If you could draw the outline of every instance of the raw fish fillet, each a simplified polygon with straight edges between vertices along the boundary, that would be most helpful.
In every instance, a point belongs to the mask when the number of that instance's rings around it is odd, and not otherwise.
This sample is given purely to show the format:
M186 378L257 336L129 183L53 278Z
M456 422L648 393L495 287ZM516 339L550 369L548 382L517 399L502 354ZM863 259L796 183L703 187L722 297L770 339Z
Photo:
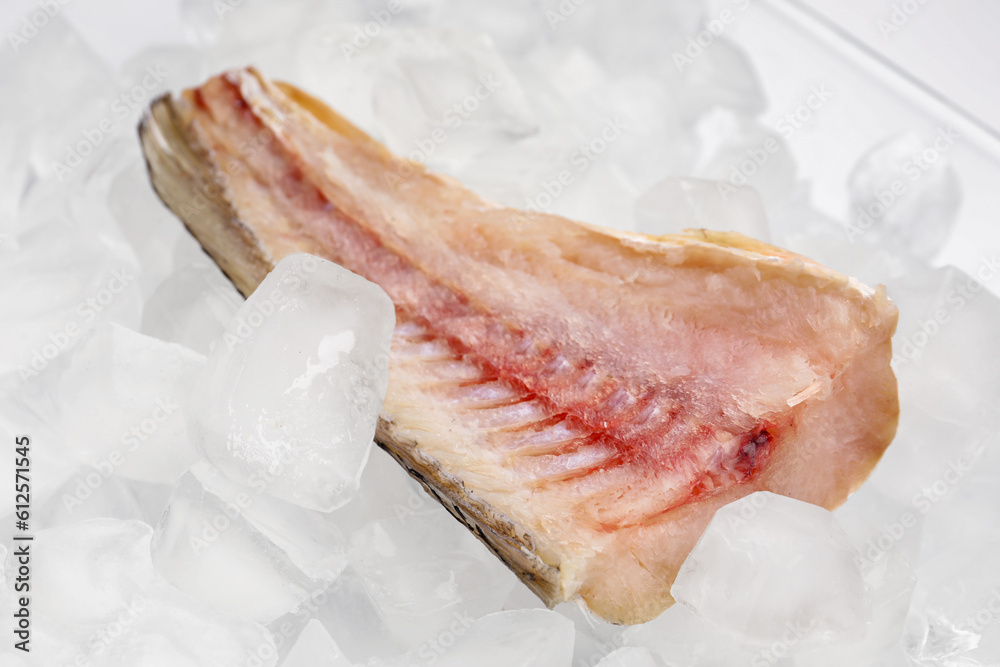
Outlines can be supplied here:
M226 72L197 88L159 98L149 109L139 129L154 188L246 296L287 253L306 252L332 260L382 286L397 308L388 391L375 437L379 443L550 606L580 595L594 612L612 622L632 624L652 619L673 603L669 590L680 565L719 506L761 489L834 508L864 481L894 436L898 415L897 387L889 362L897 312L885 293L779 248L733 233L702 231L659 237L620 232L488 203L459 183L395 155L321 102L290 85L272 82L251 68Z

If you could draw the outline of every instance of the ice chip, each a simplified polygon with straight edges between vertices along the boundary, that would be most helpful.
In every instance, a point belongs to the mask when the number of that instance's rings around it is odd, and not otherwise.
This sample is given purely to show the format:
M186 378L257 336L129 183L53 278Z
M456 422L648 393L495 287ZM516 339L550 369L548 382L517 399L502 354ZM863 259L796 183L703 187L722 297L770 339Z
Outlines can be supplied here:
M119 260L104 244L65 219L44 219L20 234L11 233L3 244L17 246L17 251L0 266L0 371L16 370L18 380L25 382L38 377L51 367L55 359L81 341L89 330L107 321L114 321L128 326L139 321L141 302L135 267Z
M354 534L349 544L348 557L353 567L358 571L396 636L406 645L412 645L429 635L467 617L474 618L499 608L514 584L513 576L460 524L443 510L420 515L418 520L394 518L373 522Z
M773 664L777 659L772 646L761 647L757 646L750 647L737 641L732 634L712 625L681 604L676 604L649 623L627 627L623 633L625 646L646 648L673 667L699 667L703 665L751 665L751 657L758 657L762 664ZM777 652L783 652L780 645Z
M329 511L346 504L358 489L360 475L370 452L378 416L387 388L389 342L395 321L394 305L380 287L326 260L299 253L283 259L244 304L211 355L189 418L191 431L204 456L233 480L248 485L258 480L269 494L307 508Z
M109 111L115 91L110 69L62 15L45 16L45 24L33 38L11 50L5 49L0 57L0 70L5 74L0 83L0 90L7 99L19 99L17 125L22 127L31 149L22 159L29 159L35 173L58 177L60 181L76 176L80 163L92 163L95 154L106 148L106 135L101 129L101 120L114 121L114 116ZM26 16L23 21L33 27ZM8 39L16 34L12 32L7 35Z
M139 259L143 271L138 277L144 294L149 294L174 270L171 249L185 232L177 220L157 197L150 185L145 165L139 160L117 174L109 187L107 207Z
M699 118L695 130L701 144L702 154L692 175L699 178L723 181L726 186L724 192L730 194L738 188L751 187L759 193L768 211L783 206L794 191L797 168L787 144L775 134L750 117L723 107L718 107Z
M198 458L186 432L180 409L204 364L204 358L182 346L157 340L113 323L99 327L74 348L58 367L34 380L16 400L37 418L50 423L63 438L62 451L66 460L95 467L102 476L119 475L150 482L171 483Z
M636 231L657 235L681 232L686 229L702 228L723 231L734 231L767 242L770 238L766 215L759 195L751 188L736 188L731 191L721 182L684 178L669 178L654 185L639 197L635 205Z
M141 599L123 614L118 626L110 625L103 636L91 642L90 664L101 667L215 667L226 665L276 667L277 653L273 638L263 626L215 611L178 592L161 581L152 585Z
M866 588L870 591L871 621L867 626L863 636L853 641L820 648L801 655L801 661L813 667L836 667L842 665L875 665L886 651L901 641L916 579L908 563L896 552L886 551L871 561L867 555L861 560Z
M535 113L517 79L498 54L489 36L457 31L436 34L424 31L406 30L394 33L389 57L383 57L381 71L373 85L373 107L385 142L390 149L435 168L450 171L455 165L474 158L480 153L503 146L538 131Z
M153 561L159 573L179 589L228 613L266 623L293 609L334 580L344 566L339 533L307 510L233 484L208 464L198 464L178 482L159 523L151 547Z
M145 304L143 312L142 333L185 346L207 356L221 340L226 328L243 304L243 300L232 284L218 268L203 262L189 264L174 272L161 282Z
M765 109L766 102L758 76L745 51L732 41L722 37L715 40L710 47L703 52L702 57L693 59L679 70L682 74L681 93L677 97L686 117L692 118L716 105L727 107L749 116L755 116Z
M304 629L297 639L295 645L282 663L282 667L315 667L319 665L326 667L351 667L351 662L346 659L321 623L314 619L309 621Z
M596 667L662 667L664 663L657 658L649 649L642 647L622 647L607 655L596 664Z
M346 505L326 515L328 520L349 536L366 524L376 520L393 518L404 522L424 513L437 511L441 509L437 501L426 493L419 483L408 474L405 469L382 448L374 447L361 478L359 491Z
M970 549L956 549L938 556L918 570L919 578L906 624L904 643L911 658L917 662L931 663L939 661L945 664L968 664L962 660L980 660L982 664L993 664L1000 653L1000 576L995 565L1000 554L1000 540L984 540L977 547Z
M314 608L304 605L324 626L345 656L353 663L361 662L371 657L386 657L395 654L401 649L390 628L383 612L366 588L364 581L353 567L348 566L330 586L313 598Z
M417 649L397 658L375 662L373 667L467 667L472 664L481 667L570 667L573 655L574 626L571 621L550 610L516 610L492 613L477 620L459 619L448 628L423 640Z
M914 133L906 133L892 137L875 146L859 160L849 177L850 197L850 218L864 236L879 244L905 248L918 257L931 258L942 248L955 222L962 198L960 184L947 153L958 138L951 130L943 128L926 138Z
M682 566L670 591L675 599L715 625L744 640L764 645L782 640L790 631L795 635L794 650L861 637L868 622L866 592L856 550L831 513L821 507L767 492L758 492L720 508Z
M1000 366L995 358L981 352L990 347L1000 321L1000 301L981 281L950 266L911 273L888 282L888 290L899 309L900 319L893 343L893 367L899 382L899 395L903 407L895 442L887 451L869 482L893 497L912 504L920 514L927 514L970 479L972 472L983 467L988 454L995 449L997 408L1000 397ZM984 258L984 275L994 261L994 257Z
M38 527L46 529L94 518L111 518L144 520L146 519L137 500L126 482L118 476L102 474L99 469L89 466L83 466L40 505L35 514Z
M93 519L38 532L31 544L31 599L33 618L37 626L70 642L83 643L115 621L140 598L155 576L148 551L153 528L142 522L112 519ZM16 548L8 555L6 566L8 580L17 575Z

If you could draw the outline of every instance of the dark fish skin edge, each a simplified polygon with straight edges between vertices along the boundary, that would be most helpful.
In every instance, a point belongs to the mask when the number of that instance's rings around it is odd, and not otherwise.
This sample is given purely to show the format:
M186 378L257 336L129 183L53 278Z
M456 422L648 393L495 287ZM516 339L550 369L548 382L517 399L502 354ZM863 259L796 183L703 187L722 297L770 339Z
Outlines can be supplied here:
M171 97L168 93L154 100L140 121L138 132L151 182L158 196L182 221L245 298L252 293L276 263L258 243L252 231L240 221L216 184L199 148L190 144L173 108ZM421 486L484 544L531 590L550 607L564 601L559 594L559 570L547 564L536 555L530 534L490 505L469 493L462 482L422 455L414 443L394 436L392 422L382 415L377 426L375 442L401 465ZM190 217L193 209L198 217ZM181 215L182 206L188 215Z

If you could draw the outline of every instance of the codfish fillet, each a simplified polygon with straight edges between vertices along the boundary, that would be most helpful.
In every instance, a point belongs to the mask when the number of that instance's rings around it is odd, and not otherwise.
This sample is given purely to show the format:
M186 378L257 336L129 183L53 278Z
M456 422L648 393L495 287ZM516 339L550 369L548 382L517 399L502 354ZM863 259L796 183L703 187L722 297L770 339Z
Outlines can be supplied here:
M669 590L679 567L719 506L762 489L833 509L863 482L895 435L898 413L897 386L889 361L897 311L885 293L784 250L736 234L705 231L658 237L616 231L488 203L455 181L393 154L315 98L248 68L218 75L201 86L155 100L142 121L140 134L153 186L245 296L250 294L281 257L300 251L322 256L382 286L398 309L387 391L376 440L550 606L580 595L594 612L612 622L630 624L651 620L673 603Z

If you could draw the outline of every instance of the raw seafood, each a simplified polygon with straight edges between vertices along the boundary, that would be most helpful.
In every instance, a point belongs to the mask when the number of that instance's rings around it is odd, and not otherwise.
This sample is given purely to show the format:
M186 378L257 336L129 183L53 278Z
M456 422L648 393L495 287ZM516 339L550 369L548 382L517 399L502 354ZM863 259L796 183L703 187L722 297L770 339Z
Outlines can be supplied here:
M702 231L659 237L623 233L488 203L453 180L396 156L313 97L289 85L271 82L251 68L223 73L199 87L156 100L139 129L154 187L243 293L249 295L281 257L305 251L337 262L385 288L397 309L389 385L375 439L549 605L580 595L595 612L614 623L637 623L652 619L671 604L670 587L677 570L718 507L754 491L766 490L834 508L862 483L894 436L898 415L896 382L889 363L897 312L885 293L791 253L736 234Z

